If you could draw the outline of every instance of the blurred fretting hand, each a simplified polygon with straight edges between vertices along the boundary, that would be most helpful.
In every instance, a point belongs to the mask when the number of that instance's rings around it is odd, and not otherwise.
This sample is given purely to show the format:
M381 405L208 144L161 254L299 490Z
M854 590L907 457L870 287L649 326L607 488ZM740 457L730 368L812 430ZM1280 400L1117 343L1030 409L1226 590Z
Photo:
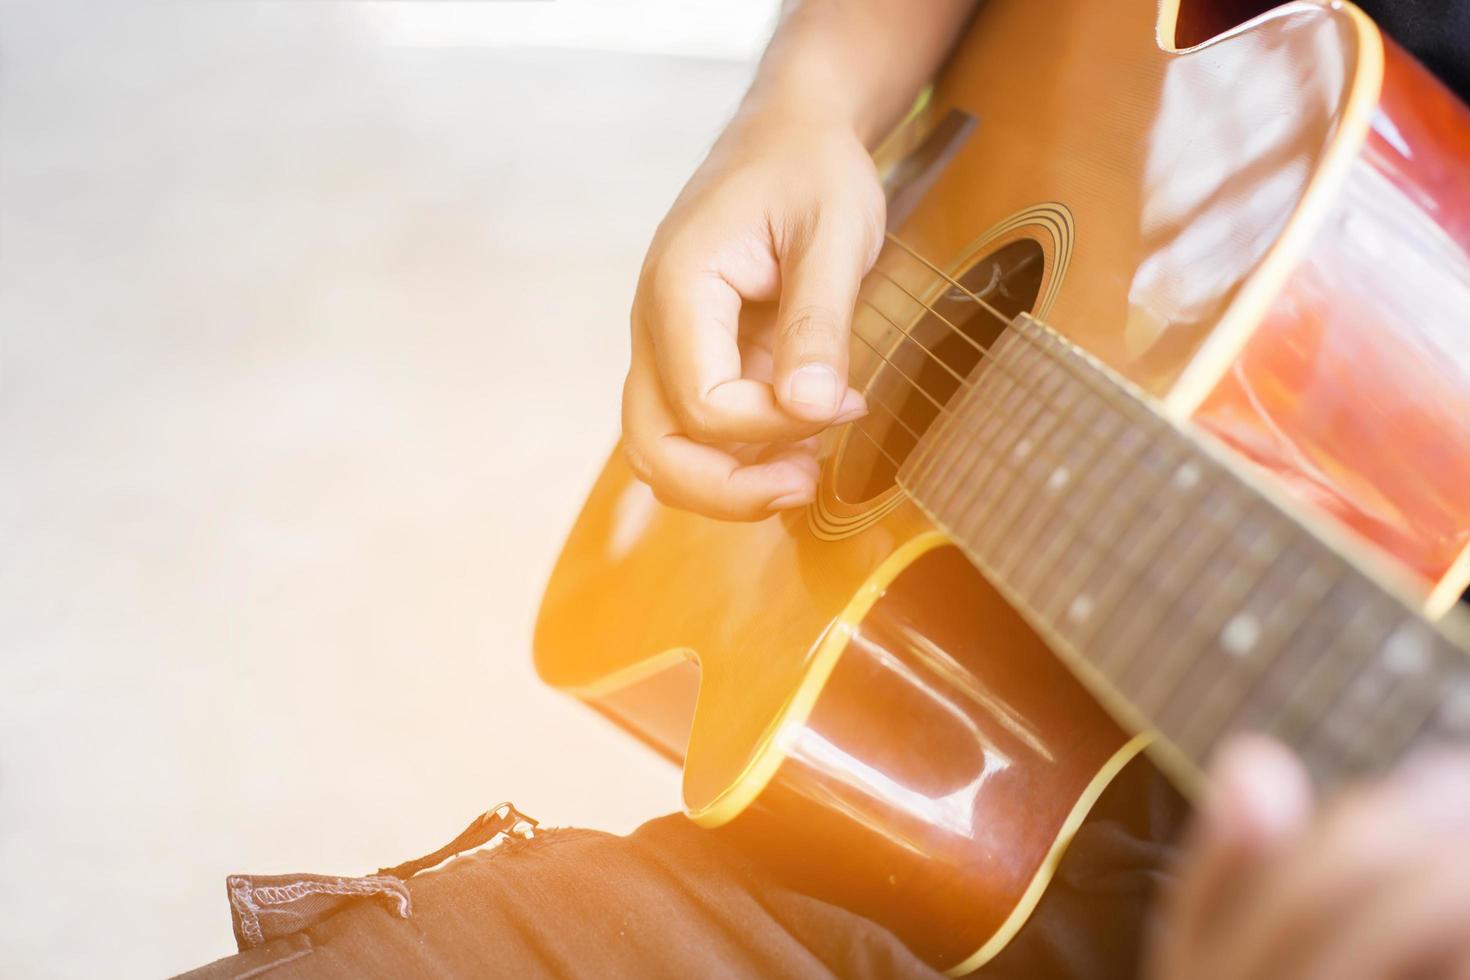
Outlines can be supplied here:
M1399 978L1470 978L1470 753L1445 754L1414 760L1386 779L1346 791L1321 808L1315 806L1305 773L1293 756L1274 742L1246 737L1223 749L1181 867L1182 877L1167 901L1153 951L1153 980L1395 980Z
M859 283L882 246L885 211L883 192L868 151L912 102L960 31L975 0L871 0L863 5L827 0L790 2L743 105L661 223L645 259L631 314L632 356L623 394L623 439L629 464L665 503L725 519L756 520L812 501L818 476L815 436L830 425L858 418L867 411L862 396L847 384L849 325Z

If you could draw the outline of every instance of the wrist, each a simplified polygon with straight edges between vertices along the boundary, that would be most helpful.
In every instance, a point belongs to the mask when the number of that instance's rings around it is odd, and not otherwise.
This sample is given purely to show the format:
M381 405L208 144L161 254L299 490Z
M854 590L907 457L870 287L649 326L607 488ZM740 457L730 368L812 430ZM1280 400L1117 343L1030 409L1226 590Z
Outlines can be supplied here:
M845 138L864 145L868 145L860 126L846 106L839 103L813 101L804 99L763 98L757 100L747 99L741 106L726 128L722 141L732 139L746 145L767 145L781 141L793 146L818 138Z
M903 100L903 86L863 62L862 46L836 37L802 38L800 43L771 48L763 62L757 77L742 103L736 119L803 125L816 129L845 130L870 149L886 136L891 120L891 102Z

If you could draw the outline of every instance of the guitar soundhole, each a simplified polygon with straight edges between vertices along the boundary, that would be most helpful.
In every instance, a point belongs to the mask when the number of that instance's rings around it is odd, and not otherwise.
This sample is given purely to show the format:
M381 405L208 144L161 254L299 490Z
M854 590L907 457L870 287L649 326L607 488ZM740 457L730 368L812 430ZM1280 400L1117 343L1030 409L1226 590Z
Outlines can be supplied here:
M853 504L868 500L892 487L898 472L942 410L974 369L987 349L1013 317L1034 309L1046 267L1042 247L1032 239L1017 239L982 258L958 278L963 287L944 290L926 306L894 289L874 290L874 305L859 305L853 327L873 344L854 343L854 361L869 364L873 374L865 391L871 411L859 424L862 431L849 434L835 471L837 496ZM984 307L969 294L984 300Z

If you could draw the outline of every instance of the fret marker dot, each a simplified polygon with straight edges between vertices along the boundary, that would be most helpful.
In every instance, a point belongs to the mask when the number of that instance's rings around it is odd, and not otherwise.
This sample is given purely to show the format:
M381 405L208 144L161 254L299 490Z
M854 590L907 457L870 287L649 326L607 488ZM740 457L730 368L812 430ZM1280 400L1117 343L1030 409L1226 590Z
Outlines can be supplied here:
M1439 711L1440 720L1444 726L1457 733L1462 733L1470 729L1470 678L1462 674L1451 681L1447 686L1442 696L1442 701Z
M1047 482L1047 488L1052 491L1056 491L1061 489L1066 484L1070 477L1070 473L1066 467L1058 467L1050 476Z
M1421 673L1428 667L1430 654L1427 644L1427 638L1417 624L1409 621L1400 626L1388 637L1382 649L1382 662L1385 669L1391 673L1400 676L1409 676Z
M1029 455L1033 446L1029 439L1023 438L1016 443L1013 454L1019 458L1023 458Z
M1221 645L1228 654L1237 657L1243 657L1254 648L1260 637L1260 624L1256 617L1248 613L1238 613L1227 622L1222 631L1220 638Z
M1068 618L1075 622L1082 622L1089 618L1094 609L1094 602L1090 596L1083 594L1077 596L1070 604L1067 611Z
M1185 462L1178 467L1173 475L1172 482L1177 489L1186 490L1197 484L1201 475L1200 468L1193 462Z

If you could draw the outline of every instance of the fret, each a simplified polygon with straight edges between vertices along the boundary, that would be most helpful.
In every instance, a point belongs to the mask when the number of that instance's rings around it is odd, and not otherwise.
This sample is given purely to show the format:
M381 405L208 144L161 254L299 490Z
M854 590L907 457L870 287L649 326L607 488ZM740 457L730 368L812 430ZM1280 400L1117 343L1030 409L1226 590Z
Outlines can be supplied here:
M955 497L965 485L986 486L1005 465L1002 446L1014 443L1016 433L1024 430L1040 410L1040 399L1027 397L1033 391L998 376L995 383L981 384L968 401L976 404L991 400L1000 407L994 414L998 423L981 441L972 455L958 459L959 465L941 470L932 481L936 493L946 493L948 497ZM983 509L970 504L965 508L975 519L988 521L993 518L995 501L992 501ZM964 439L963 426L954 424L955 439Z
M1275 542L1266 521L1249 522L1249 508L1241 517L1241 529L1223 542L1202 566L1198 579L1211 583L1205 590L1180 590L1180 597L1138 645L1143 649L1160 649L1163 653L1144 677L1139 679L1133 695L1139 708L1153 717L1159 717L1191 668L1207 657L1218 661L1212 645L1201 641L1206 637L1220 634L1271 561L1279 555L1280 546L1272 544L1263 549L1257 547L1258 541ZM1168 643L1156 647L1153 639L1162 633Z
M998 394L997 411L981 416L995 418L989 434L969 454L968 461L962 453L958 466L951 466L950 481L942 471L936 489L936 506L948 510L955 494L965 487L978 487L986 484L999 458L1015 448L1021 426L1016 423L1021 412L1027 413L1027 418L1041 411L1048 395L1032 382L1023 385L1015 379L1027 377L1027 354L1031 361L1040 361L1044 355L1019 341L1007 330L992 347L997 354L993 362L977 368L978 379L965 394L965 403L980 402L980 395L995 390ZM963 438L963 426L957 422L962 416L958 412L946 421L951 441ZM1003 433L1011 435L1004 451L996 452L996 438ZM927 472L919 479L926 479L934 474Z
M1010 469L1003 480L1004 485L1015 484L1019 476L1030 475L1032 484L1039 482L1034 471L1039 465L1036 461L1050 457L1053 461L1066 458L1051 452L1050 439L1043 440L1043 433L1050 434L1059 420L1075 421L1078 405L1088 401L1103 403L1108 415L1118 415L1116 403L1104 402L1091 386L1073 386L1086 394L1064 406L1056 406L1056 411L1049 413L1044 410L1032 416L1028 426L1012 426L1014 432L1013 443L1017 450L1026 449L1025 458L1033 461L1029 474L1026 468ZM990 565L998 564L995 537L1003 530L1007 535L1004 541L1012 543L1012 551L1016 550L1017 535L1015 529L1019 526L1029 533L1038 522L1035 518L1026 521L1026 504L1032 499L1029 494L1019 502L998 512L992 507L982 511L975 509L976 517L983 517L984 525L978 529L963 527L959 529L962 534L967 532L984 540L977 546L986 551ZM998 457L982 469L973 460L970 468L992 477L1001 472L1003 459ZM1069 494L1047 495L1063 501L1070 499ZM974 493L977 498L984 493L983 485ZM1044 370L1050 365L1042 360L1038 366ZM1038 449L1036 444L1039 440L1044 442ZM1037 425L1044 427L1038 434ZM1003 339L1013 340L1009 334ZM944 511L942 503L937 509ZM1055 467L1048 475L1056 473Z
M980 373L975 398L982 392L994 391L1006 407L1003 423L985 447L987 459L970 461L970 469L954 482L945 500L949 501L968 488L972 488L972 502L976 498L973 488L989 480L1019 446L1025 447L1023 432L1049 405L1055 393L1034 379L1032 372L1045 361L1045 354L1022 342L1007 330L995 343L997 358Z
M1041 589L1057 563L1067 551L1079 544L1086 544L1098 553L1107 549L1095 540L1098 534L1084 535L1087 528L1098 526L1105 496L1116 496L1116 479L1126 472L1123 459L1137 448L1140 440L1134 439L1125 450L1124 443L1128 433L1134 432L1120 416L1109 412L1098 416L1097 423L1105 430L1094 439L1090 460L1078 463L1079 478L1077 492L1058 496L1054 514L1044 514L1038 520L1044 528L1034 547L1024 552L1007 573L1023 594L1034 594Z
M1072 434L1057 466L1069 474L1073 489L1058 487L1056 492L1033 496L1025 514L1019 515L1016 532L1012 534L1010 547L996 549L996 563L1000 574L1024 588L1020 567L1028 559L1035 559L1042 539L1054 540L1064 536L1065 531L1077 529L1084 519L1082 514L1069 512L1068 503L1077 501L1080 488L1089 485L1096 475L1100 458L1113 443L1113 437L1125 428L1125 421L1106 407L1097 396L1088 394L1073 402ZM1106 436L1100 438L1098 431L1100 426L1106 430Z
M1285 647L1263 673L1240 710L1226 722L1227 729L1257 731L1279 737L1288 735L1292 722L1288 716L1290 711L1301 710L1292 704L1302 676L1322 657L1337 649L1339 638L1348 629L1359 607L1358 580L1344 565L1330 589Z
M1103 607L1104 616L1094 616L1099 611L1095 595L1104 594L1105 599L1121 598L1110 588L1126 578L1118 573L1143 574L1147 571L1147 560L1136 560L1129 545L1138 544L1139 536L1132 532L1133 524L1123 525L1117 520L1111 520L1113 508L1105 508L1111 541L1125 541L1125 551L1107 545L1093 529L1099 523L1097 515L1088 520L1079 509L1077 518L1063 527L1070 550L1095 559L1090 566L1084 566L1080 560L1076 564L1087 572L1080 577L1070 573L1065 586L1046 590L1060 601L1067 601L1067 623L1077 626L1085 621L1096 624L1111 610L1111 601ZM1109 565L1106 587L1090 594L1072 585L1076 582L1085 582L1087 575L1100 569L1105 562ZM1123 440L1129 443L1129 456L1137 444L1142 446L1146 456L1151 450L1143 433L1131 428ZM1143 513L1136 508L1122 518L1128 522L1136 522ZM1109 502L1119 502L1126 499L1114 494ZM1144 494L1131 500L1148 500L1151 494ZM1148 467L1151 473L1159 467Z
M1242 626L1230 642L1223 631L1216 644L1234 666L1214 678L1202 678L1210 689L1202 697L1192 698L1183 691L1176 708L1187 716L1180 726L1161 726L1190 758L1205 758L1221 736L1225 718L1241 709L1243 698L1302 625L1307 614L1320 602L1334 583L1331 564L1318 555L1310 560L1290 548L1259 584L1252 596L1263 606L1257 609L1249 599L1240 612ZM1202 657L1198 674L1205 674L1221 660ZM1259 638L1251 643L1253 633Z
M987 502L987 519L977 527L961 527L961 534L984 537L991 528L1003 526L996 508L1013 503L1022 495L1009 493L1018 473L1032 466L1045 455L1049 437L1064 416L1064 412L1051 412L1048 404L1038 401L1026 422L1015 426L984 477L974 482L968 490L969 502L966 506L974 515L980 512L973 504L981 499ZM997 487L993 486L993 477L1003 469L1000 461L1011 457L1022 444L1030 448L1021 455L1020 469L1009 471L1013 475ZM1063 385L1055 373L1043 371L1038 381L1031 386L1046 391L1054 399L1058 390L1068 392L1075 398L1075 390ZM1038 422L1045 419L1043 426L1038 430ZM1045 363L1038 354L1038 364Z
M1352 761L1362 760L1360 765L1348 771L1379 771L1411 748L1418 740L1423 728L1447 708L1456 693L1455 676L1465 667L1465 653L1412 612L1401 607L1394 611L1393 628L1377 646L1377 654L1352 682L1352 693L1358 703L1357 725L1339 724ZM1470 733L1465 724L1451 735L1461 741ZM1328 719L1329 725L1346 714L1340 710Z
M1006 543L1021 525L1024 513L1040 497L1056 497L1065 494L1070 474L1053 440L1070 432L1075 439L1075 426L1064 425L1079 395L1074 387L1065 386L1059 404L1043 410L1031 419L1029 425L1017 431L1017 445L1023 438L1032 448L1017 464L1005 468L1005 477L986 491L992 498L994 509L990 520L976 531L977 547L986 552L995 564Z
M1055 461L1058 457L1050 449L1049 444L1037 447L1035 427L1037 416L1031 418L1032 429L1018 426L1008 420L1001 422L996 428L1009 428L1018 435L1013 455L1021 455L1025 460L1036 459L1048 459ZM973 471L977 471L982 475L992 473L997 467L1006 470L1009 482L1015 478L1005 461L998 457L981 467L981 463L973 459L969 461ZM978 390L973 397L980 398L988 394L993 395L998 386L989 384L983 372L974 385ZM1010 527L1014 522L1000 519L1000 515L985 512L984 517L989 524L1000 527ZM929 489L923 481L909 477L907 481L919 492ZM1004 413L991 411L987 415L987 419L993 421ZM1010 386L999 396L1003 398L1014 392ZM959 406L956 415L968 409L968 405ZM998 385L1007 385L1007 379L1002 376ZM953 432L946 432L939 437L947 439ZM988 435L982 435L982 441L988 440Z
M1446 663L1426 697L1434 705L1406 740L1406 744L1419 748L1432 748L1470 738L1470 661L1457 649L1451 649L1442 657Z
M1258 507L1252 512L1262 522L1241 563L1222 573L1226 582L1195 620L1187 622L1183 648L1197 650L1196 656L1186 659L1169 692L1175 703L1192 703L1197 707L1185 716L1193 720L1200 705L1211 700L1209 694L1246 670L1249 661L1271 642L1266 626L1271 625L1269 615L1264 618L1252 608L1264 598L1268 603L1268 615L1280 606L1278 590L1263 594L1263 585L1294 566L1274 515ZM1190 692L1209 675L1210 692L1191 698Z
M982 385L973 372L971 382L956 393L951 402L951 411L937 418L917 451L908 459L898 475L900 479L921 492L931 491L930 478L939 460L949 459L948 469L953 469L968 459L972 461L983 456L992 444L996 435L1004 430L1010 412L1021 399L1013 399L1007 406L1003 390L996 400L986 400L980 396L991 394L994 386ZM976 374L983 369L1004 371L1005 348L998 342L976 367ZM962 424L961 419L971 419L972 425ZM946 467L941 465L941 474Z
M1143 491L1132 497L1116 539L1120 542L1111 549L1100 549L1090 577L1102 579L1099 589L1076 593L1074 603L1086 597L1090 604L1090 614L1080 617L1074 607L1068 607L1075 629L1069 639L1080 648L1091 648L1099 666L1105 666L1110 651L1116 648L1109 640L1115 627L1127 629L1127 621L1116 620L1123 599L1141 592L1148 601L1159 601L1162 593L1168 593L1167 569L1158 556L1162 548L1187 526L1190 513L1195 510L1206 488L1202 480L1192 479L1180 485L1176 477L1184 463L1174 457L1164 456L1167 445L1156 442L1146 448L1140 464L1154 480ZM1168 496L1162 514L1151 509L1160 490L1167 486L1178 491ZM1157 586L1139 589L1141 582ZM1158 456L1158 466L1147 462ZM1136 616L1137 604L1129 611Z
M1033 623L1047 632L1063 660L1083 660L1190 758L1199 762L1226 731L1250 729L1274 732L1303 752L1318 779L1329 784L1419 742L1470 736L1470 662L1454 644L1343 559L1200 445L1197 436L1170 423L1056 333L1022 315L1003 332L900 474L900 482ZM1395 655L1390 640L1404 625L1412 624L1428 635L1432 665L1408 677L1385 673L1386 665L1417 661L1400 638ZM1452 678L1453 705L1432 685L1435 677Z
M1196 508L1208 518L1202 528L1186 520L1181 521L1176 532L1164 541L1166 545L1181 536L1186 539L1176 551L1165 550L1164 557L1176 561L1171 569L1166 569L1158 587L1147 591L1145 601L1136 605L1121 631L1108 638L1099 637L1099 661L1110 674L1124 680L1132 668L1150 669L1153 665L1139 658L1146 652L1145 642L1157 630L1159 621L1191 592L1185 584L1196 582L1218 548L1228 540L1238 504L1229 484L1210 481Z
M1118 493L1104 494L1105 485L1100 479L1098 488L1079 507L1079 516L1072 526L1064 548L1038 574L1048 574L1066 555L1080 547L1086 549L1083 555L1075 557L1055 588L1050 589L1051 599L1042 598L1041 612L1050 620L1061 621L1065 611L1067 624L1079 625L1090 619L1097 610L1094 590L1086 588L1115 550L1102 542L1125 540L1121 514L1127 498ZM1141 465L1139 454L1147 451L1152 443L1142 429L1125 428L1117 439L1123 451L1113 457L1119 473L1126 476L1130 464ZM1032 583L1032 593L1042 589L1045 580L1037 578ZM1084 532L1087 527L1102 528L1101 534L1094 535ZM1083 557L1092 559L1084 565Z
M1422 694L1442 672L1436 669L1435 634L1416 618L1403 617L1379 645L1379 656L1374 664L1375 671L1387 676L1387 684L1378 683L1372 711L1347 744L1354 754L1396 756L1407 744L1409 736L1436 708L1440 701L1437 690L1430 698ZM1411 708L1416 690L1421 692L1416 711ZM1401 726L1405 729L1397 738L1394 731Z
M1320 750L1326 752L1344 744L1336 737L1334 725L1324 722L1325 718L1334 717L1328 710L1347 685L1367 663L1388 630L1389 624L1384 617L1384 610L1371 599L1359 601L1339 630L1337 642L1318 651L1295 684L1272 724L1274 733L1286 743L1297 745L1303 752ZM1340 709L1335 716L1350 719L1348 712Z
M1319 715L1321 702L1301 694L1311 684L1303 676L1344 651L1343 638L1355 635L1355 628L1365 615L1362 606L1354 606L1355 577L1344 567L1318 609L1311 613L1272 665L1272 670L1259 680L1242 710L1219 728L1223 731L1242 729L1265 732L1294 747L1323 788L1338 781L1346 773L1363 767L1343 733L1357 723L1349 713Z

